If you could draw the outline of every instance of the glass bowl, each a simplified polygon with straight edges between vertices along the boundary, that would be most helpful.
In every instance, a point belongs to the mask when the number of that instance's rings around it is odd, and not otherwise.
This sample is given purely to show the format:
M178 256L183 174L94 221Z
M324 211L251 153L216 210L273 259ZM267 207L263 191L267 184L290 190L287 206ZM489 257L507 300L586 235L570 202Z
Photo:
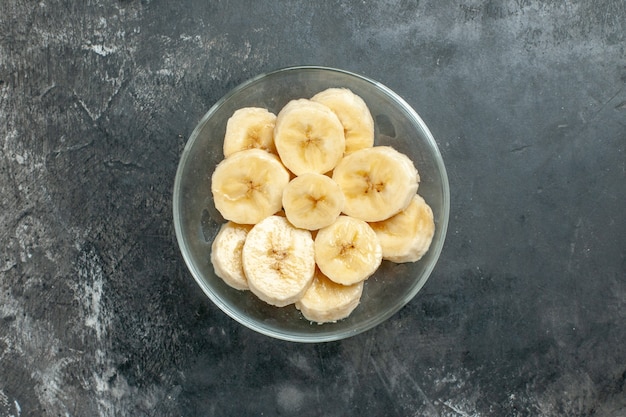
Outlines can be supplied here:
M449 186L445 166L434 138L418 114L398 95L377 81L343 70L314 66L301 66L287 68L257 76L239 85L222 98L206 113L192 133L183 151L175 178L173 198L173 212L176 237L185 262L197 283L207 296L225 313L248 328L275 338L297 342L321 342L337 340L353 336L372 328L389 318L413 298L424 285L436 264L444 243L449 217ZM214 205L211 192L211 176L217 164L223 159L222 146L227 121L236 109L249 106L266 108L276 114L288 101L298 98L308 98L329 87L347 87L365 100L375 121L375 145L389 145L409 156L417 166L421 179L418 192L429 204L433 210L436 229L429 251L418 262L398 264L384 261L376 273L366 281L359 306L347 318L333 323L317 324L305 319L293 305L280 308L266 304L249 291L241 291L231 288L215 275L210 259L211 244L224 220Z

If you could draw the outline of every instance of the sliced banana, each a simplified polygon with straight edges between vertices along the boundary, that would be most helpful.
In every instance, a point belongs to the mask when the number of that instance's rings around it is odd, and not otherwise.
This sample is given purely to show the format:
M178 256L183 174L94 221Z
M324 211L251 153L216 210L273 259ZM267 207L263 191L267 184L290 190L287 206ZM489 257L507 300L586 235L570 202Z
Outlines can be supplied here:
M248 290L248 285L247 280L243 269L242 258L242 249L248 233L252 226L237 224L232 222L228 222L222 225L212 244L210 258L215 272L218 277L222 278L227 285L239 290Z
M301 298L310 285L314 275L315 267L314 242L309 231L297 228L290 224L286 218L279 216L270 216L255 225L248 234L244 244L242 254L243 268L248 281L249 288L258 298L272 305L280 307L293 303Z
M398 263L418 261L428 251L434 235L435 227L432 209L420 195L416 194L411 201L408 207L389 219L379 222L369 223L372 228L378 236L383 252L383 259Z
M234 153L242 150L256 148L265 150L272 153L276 153L273 136L276 118L276 115L264 108L252 107L247 107L236 110L227 122L226 130L223 143L223 152L225 157L228 157Z
M311 100L325 105L331 109L338 117L344 127L344 131L346 144L345 153L351 153L357 150L365 148L372 147L374 143L374 121L367 105L364 100L349 89L345 88L329 88L313 96Z
M225 219L241 224L254 224L282 209L282 193L289 181L290 175L277 156L259 149L248 149L233 154L219 163L212 176L211 187L215 206Z
M309 320L320 324L330 322L335 322L349 316L359 304L363 289L364 282L362 281L352 285L343 285L335 283L317 269L311 284L300 300L295 303L295 307L301 311L304 317Z
M282 198L283 207L287 218L294 226L305 229L314 230L330 225L335 221L342 211L345 199L341 190L337 183L327 176L322 174L308 173L299 176L291 180L284 190Z
M295 174L299 175L310 172L323 174L333 169L342 157L345 150L345 140L343 126L338 118L327 106L305 99L296 99L286 104L277 115L274 138L277 151L284 165Z
M371 148L362 149L345 156L334 169L332 178L338 183L344 194L346 200L343 212L348 215L369 222L385 220L406 208L417 191L419 182L419 175L413 163L407 156L388 146L376 146Z
M305 318L319 324L340 320L350 315L360 302L365 280L375 273L383 259L395 262L416 262L427 252L434 236L435 226L431 208L417 192L420 180L418 172L410 158L389 146L374 146L374 121L365 101L348 88L329 88L308 99L291 100L276 115L264 108L248 107L236 110L228 120L223 145L224 160L218 164L211 178L211 189L215 206L228 222L222 226L212 244L210 257L216 274L228 285L239 290L249 290L265 303L280 307L295 303Z
M315 239L315 260L320 270L331 280L342 285L351 285L363 281L373 274L382 262L382 249L377 236L371 227L364 221L347 216L341 215L333 224L319 230Z

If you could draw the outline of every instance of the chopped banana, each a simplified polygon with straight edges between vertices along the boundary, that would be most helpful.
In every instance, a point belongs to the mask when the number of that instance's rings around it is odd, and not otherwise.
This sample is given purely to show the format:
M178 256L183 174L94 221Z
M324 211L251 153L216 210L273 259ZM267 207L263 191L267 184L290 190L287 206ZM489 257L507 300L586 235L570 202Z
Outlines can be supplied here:
M253 107L247 107L236 110L227 122L226 130L223 143L223 152L225 157L228 157L234 153L247 149L258 148L276 154L276 149L274 143L274 131L276 115L263 108Z
M226 220L212 243L210 256L215 272L227 285L240 290L248 289L261 300L278 307L294 304L307 319L320 324L347 318L359 304L365 282L379 267L383 259L392 262L416 262L427 252L433 239L435 227L432 209L417 192L420 179L417 169L409 157L389 146L374 146L374 122L365 100L347 88L329 88L311 97L291 100L275 115L265 108L247 107L235 111L227 123L223 146L224 158L217 166L211 178L211 190L216 208Z
M325 105L331 109L338 117L344 128L346 148L344 153L348 154L361 149L372 147L374 143L374 121L367 105L362 98L346 88L329 88L313 96L311 100Z
M343 156L345 148L344 128L337 116L325 105L305 99L299 99L288 102L277 115L274 137L276 148L283 163L295 176L310 172L323 174L333 169Z
M420 195L416 194L407 208L389 219L379 222L369 223L378 236L383 252L383 259L398 263L415 262L420 259L429 249L434 233L435 227L432 209Z
M247 234L253 225L244 225L228 222L222 225L218 233L212 243L210 258L215 272L217 276L223 279L225 283L234 288L240 290L246 290L249 288L245 274L243 270L242 257L242 250Z
M309 320L320 324L330 322L335 322L349 316L359 304L365 282L361 281L352 285L343 285L333 282L317 269L312 283L301 299L294 304L302 312L303 316Z
M320 270L329 278L335 282L344 285L350 285L365 280L374 273L381 263L382 259L382 249L374 231L366 222L352 217L342 215L331 225L319 230L315 239L315 260Z
M356 151L344 157L334 170L332 178L340 185L346 200L343 212L350 216L369 222L385 220L407 207L418 188L419 178L417 170L410 159L405 155L388 146L376 146Z
M286 218L279 216L270 216L255 225L248 234L243 247L242 254L243 268L251 291L262 300L270 304L281 307L291 304L300 299L311 283L315 269L314 242L309 231L297 228L290 224Z
M316 230L332 224L340 214L344 206L344 196L337 183L327 176L321 174L307 173L294 178L284 189L282 200L284 210L288 220L297 227L310 230Z
M255 224L282 209L282 193L289 180L289 173L281 163L278 157L260 149L251 149L238 152L223 160L218 164L212 176L211 187L215 205L217 209L225 219L241 224Z

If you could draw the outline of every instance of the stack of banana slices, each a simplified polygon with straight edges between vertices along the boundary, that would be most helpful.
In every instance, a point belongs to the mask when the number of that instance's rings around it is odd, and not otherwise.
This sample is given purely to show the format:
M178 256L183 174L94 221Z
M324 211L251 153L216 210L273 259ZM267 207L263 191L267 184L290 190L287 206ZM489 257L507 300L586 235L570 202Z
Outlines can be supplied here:
M289 101L276 116L266 109L249 107L237 110L228 121L223 144L224 159L218 164L212 176L211 188L216 208L226 220L212 243L211 260L216 274L233 288L250 291L265 302L278 307L294 304L309 321L320 323L333 322L347 317L359 304L364 283L377 269L383 260L400 263L418 261L429 248L435 229L432 210L417 192L420 179L414 164L407 156L388 146L374 146L374 121L364 100L349 89L329 88L308 99L302 98Z

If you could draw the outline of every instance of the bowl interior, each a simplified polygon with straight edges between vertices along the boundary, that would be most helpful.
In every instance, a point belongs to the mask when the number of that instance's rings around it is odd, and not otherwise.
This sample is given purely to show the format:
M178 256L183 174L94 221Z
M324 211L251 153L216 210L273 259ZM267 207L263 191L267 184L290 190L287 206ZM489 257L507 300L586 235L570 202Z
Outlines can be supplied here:
M370 329L390 317L414 297L427 280L440 254L446 234L449 212L449 186L444 164L435 141L425 124L403 99L381 84L361 76L340 70L318 67L292 67L256 77L240 85L223 98L209 110L192 133L183 152L175 179L173 208L175 228L178 242L185 261L193 276L206 295L227 314L245 326L267 335L281 339L303 342L318 342L342 339ZM385 261L376 273L366 281L360 304L348 318L337 322L320 325L307 321L293 305L281 308L273 307L261 301L249 291L239 291L231 288L215 275L210 260L211 243L224 220L214 205L211 192L211 176L217 164L223 159L222 144L227 120L235 110L246 106L264 107L276 114L290 99L307 98L329 87L347 87L365 100L375 120L375 145L389 145L406 154L414 161L421 178L418 192L430 205L434 214L436 230L430 249L420 261L414 263L396 264Z

